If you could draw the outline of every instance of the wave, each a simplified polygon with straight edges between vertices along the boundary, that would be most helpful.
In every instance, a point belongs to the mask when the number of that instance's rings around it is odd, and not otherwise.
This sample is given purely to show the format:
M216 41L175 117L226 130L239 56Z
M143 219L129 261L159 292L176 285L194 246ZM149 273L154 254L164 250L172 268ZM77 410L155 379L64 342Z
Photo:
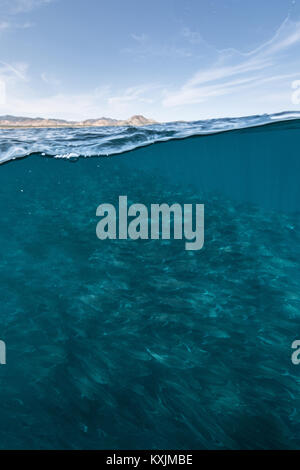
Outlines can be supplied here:
M49 128L45 129L37 128L0 129L0 164L12 160L36 154L58 158L63 158L72 160L80 157L107 156L119 154L158 142L180 139L195 136L200 136L275 124L282 122L300 119L300 112L293 112L289 111L281 113L258 115L234 118L226 118L203 120L188 122L174 122L150 125L143 127L106 127L68 128Z

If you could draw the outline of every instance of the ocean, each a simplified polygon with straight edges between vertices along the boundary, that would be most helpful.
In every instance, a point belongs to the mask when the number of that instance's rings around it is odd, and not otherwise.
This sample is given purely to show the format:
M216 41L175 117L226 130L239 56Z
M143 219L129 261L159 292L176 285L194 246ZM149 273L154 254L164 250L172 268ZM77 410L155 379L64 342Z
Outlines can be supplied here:
M300 367L291 362L292 342L300 338L300 157L300 114L284 114L161 124L138 128L0 129L0 208L1 284L0 339L6 343L6 365L0 365L0 449L300 449ZM200 251L185 251L183 240L99 240L96 235L96 208L103 202L117 206L119 195L127 195L129 203L158 204L205 204L205 240Z

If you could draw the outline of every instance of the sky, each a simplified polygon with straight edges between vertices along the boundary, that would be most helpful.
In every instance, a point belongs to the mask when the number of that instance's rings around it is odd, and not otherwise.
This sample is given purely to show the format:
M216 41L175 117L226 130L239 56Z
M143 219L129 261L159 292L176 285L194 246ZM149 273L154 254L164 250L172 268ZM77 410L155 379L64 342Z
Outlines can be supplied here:
M106 116L122 120L138 113L159 121L191 120L270 113L300 109L300 0L150 0L0 0L0 115L8 114L33 117L37 116L76 120Z

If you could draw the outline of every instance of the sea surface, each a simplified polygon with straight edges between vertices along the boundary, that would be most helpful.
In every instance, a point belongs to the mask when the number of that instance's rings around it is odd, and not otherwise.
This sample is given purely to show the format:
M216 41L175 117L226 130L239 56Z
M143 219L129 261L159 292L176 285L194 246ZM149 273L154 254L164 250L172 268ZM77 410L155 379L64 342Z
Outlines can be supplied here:
M7 365L0 365L0 449L300 449L300 367L291 363L291 343L300 337L300 113L282 113L276 115L154 125L141 128L0 129L0 270L0 338L7 346ZM119 195L127 195L129 204L178 203L205 204L205 241L202 251L186 251L183 240L99 240L96 236L96 209L100 203L113 203L117 208Z

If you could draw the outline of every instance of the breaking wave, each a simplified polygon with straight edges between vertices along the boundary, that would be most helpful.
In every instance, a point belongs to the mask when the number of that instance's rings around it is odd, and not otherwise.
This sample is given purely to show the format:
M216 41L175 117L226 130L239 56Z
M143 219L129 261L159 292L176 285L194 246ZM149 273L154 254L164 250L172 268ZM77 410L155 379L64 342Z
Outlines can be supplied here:
M28 156L37 153L58 158L74 159L79 157L102 156L108 156L121 153L159 142L199 135L205 135L265 125L280 121L288 121L300 118L300 112L285 112L269 115L267 114L236 118L225 118L195 121L191 122L174 122L137 127L98 127L76 128L49 128L45 129L37 128L0 129L0 163Z

